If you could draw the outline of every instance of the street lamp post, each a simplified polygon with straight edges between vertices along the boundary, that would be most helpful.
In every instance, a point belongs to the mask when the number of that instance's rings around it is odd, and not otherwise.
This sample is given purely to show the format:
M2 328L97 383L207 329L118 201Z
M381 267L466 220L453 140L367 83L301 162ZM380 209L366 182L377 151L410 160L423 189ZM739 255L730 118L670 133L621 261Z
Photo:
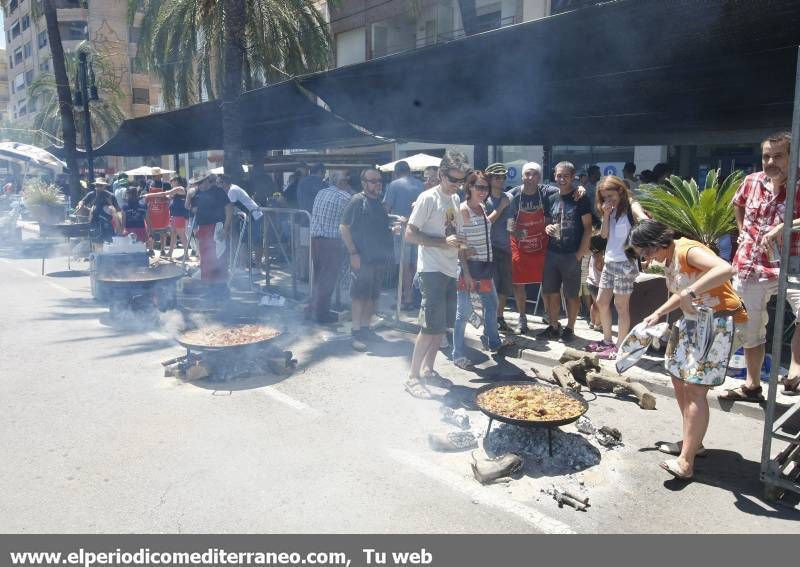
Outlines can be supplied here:
M95 101L99 100L97 89L95 82L95 74L91 63L88 59L88 50L80 49L78 55L79 59L78 80L78 84L75 90L75 106L82 106L84 118L84 141L88 170L88 183L92 183L95 177L93 159L92 137L91 132L90 101Z

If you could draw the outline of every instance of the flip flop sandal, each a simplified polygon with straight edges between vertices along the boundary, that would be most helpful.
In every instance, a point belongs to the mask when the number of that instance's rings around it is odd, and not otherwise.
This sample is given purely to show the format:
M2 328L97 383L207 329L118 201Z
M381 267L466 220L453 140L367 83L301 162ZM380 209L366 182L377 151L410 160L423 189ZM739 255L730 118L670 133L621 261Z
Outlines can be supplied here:
M420 382L424 385L448 389L454 385L452 381L441 376L437 372L433 371L421 376Z
M679 468L677 460L673 459L669 459L660 463L660 467L672 475L677 479L687 481L692 479L692 475L685 475Z
M680 455L681 450L682 446L682 440L677 442L666 442L657 444L657 449L661 452L671 455L676 456ZM695 457L701 458L707 456L707 451L705 447L701 446L695 455Z
M796 396L800 395L800 376L797 376L791 379L787 377L782 378L779 382L783 387L782 394L789 396Z
M719 399L730 401L738 401L759 403L765 400L762 394L762 387L751 389L746 388L743 384L734 388L728 389L722 394L719 397Z
M430 391L418 380L410 381L405 383L405 391L409 393L413 397L420 399L432 399L432 395Z

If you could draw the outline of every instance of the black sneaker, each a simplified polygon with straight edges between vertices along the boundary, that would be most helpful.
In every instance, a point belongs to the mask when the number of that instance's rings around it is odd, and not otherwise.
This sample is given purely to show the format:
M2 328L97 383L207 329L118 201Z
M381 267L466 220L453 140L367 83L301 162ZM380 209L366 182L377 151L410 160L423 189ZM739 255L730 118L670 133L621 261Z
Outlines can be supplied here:
M519 334L526 334L530 331L529 330L527 322L527 318L523 317L520 317L519 320L518 330Z
M560 328L556 328L548 326L545 330L541 331L535 335L536 339L549 340L556 340L560 338L561 334Z
M497 319L498 323L498 330L502 332L508 333L512 333L513 331L508 325L505 321L505 319L501 317Z
M575 337L574 330L566 326L561 332L561 337L560 337L562 342L571 342Z

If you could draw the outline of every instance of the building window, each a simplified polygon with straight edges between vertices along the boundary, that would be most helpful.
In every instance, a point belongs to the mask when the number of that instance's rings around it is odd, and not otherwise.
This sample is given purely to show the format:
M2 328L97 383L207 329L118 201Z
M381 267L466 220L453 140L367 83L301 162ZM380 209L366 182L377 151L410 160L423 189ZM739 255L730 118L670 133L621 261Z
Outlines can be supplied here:
M25 43L23 47L23 52L25 60L26 59L32 56L32 46L30 41L26 43Z
M28 113L27 112L27 102L24 98L17 103L17 115L19 116L23 116Z
M9 55L9 69L12 69L14 66L13 59L12 55Z
M8 10L9 8L9 13L12 13L17 9L18 5L18 0L11 0L9 3Z
M30 85L33 80L34 76L34 71L35 70L31 69L25 72L25 81L27 85Z
M59 22L59 29L61 34L62 40L69 41L88 39L87 32L87 26L85 22L79 21L71 21L67 22Z
M23 31L27 30L30 26L30 16L31 15L27 14L22 17L21 22L22 31Z
M23 52L22 47L19 47L14 50L14 64L16 65L22 63L23 59Z
M46 47L48 44L48 38L47 31L45 30L37 34L37 40L38 48L40 49Z
M19 74L15 76L13 86L14 86L15 92L25 88L25 74L23 73L19 73Z
M39 64L39 71L42 72L49 72L50 70L50 59L42 61Z
M141 104L150 105L150 96L149 89L145 88L133 88L132 91L133 104Z
M129 42L132 43L139 43L141 29L140 27L129 27Z
M12 23L12 24L10 28L11 34L12 39L18 37L21 33L20 23L18 19Z

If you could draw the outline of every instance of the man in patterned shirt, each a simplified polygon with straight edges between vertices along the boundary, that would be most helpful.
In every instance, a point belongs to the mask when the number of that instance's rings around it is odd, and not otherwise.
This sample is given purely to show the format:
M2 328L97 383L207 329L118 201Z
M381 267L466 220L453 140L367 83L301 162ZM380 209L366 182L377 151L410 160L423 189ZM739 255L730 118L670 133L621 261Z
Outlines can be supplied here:
M310 226L311 238L311 252L313 260L313 286L311 298L307 313L308 317L319 323L329 323L339 320L330 310L331 296L336 284L338 272L344 261L344 250L340 235L339 227L343 211L351 199L351 181L349 172L336 170L331 175L331 186L320 190L314 199Z
M727 400L759 402L763 399L760 375L765 353L766 331L768 320L767 304L772 295L777 293L780 268L780 252L776 245L784 219L786 204L786 189L789 167L790 134L786 132L770 136L762 142L762 171L747 176L733 198L737 223L740 232L738 249L732 263L737 272L734 281L734 288L744 302L750 319L741 328L747 372L746 382L740 386L726 391L719 397ZM793 233L790 245L790 271L798 271L792 264L797 262L800 255L800 235ZM796 328L792 343L793 357L792 368L797 369L794 359L800 337ZM800 191L795 200L793 218L800 218ZM797 306L793 306L793 311L797 313Z

